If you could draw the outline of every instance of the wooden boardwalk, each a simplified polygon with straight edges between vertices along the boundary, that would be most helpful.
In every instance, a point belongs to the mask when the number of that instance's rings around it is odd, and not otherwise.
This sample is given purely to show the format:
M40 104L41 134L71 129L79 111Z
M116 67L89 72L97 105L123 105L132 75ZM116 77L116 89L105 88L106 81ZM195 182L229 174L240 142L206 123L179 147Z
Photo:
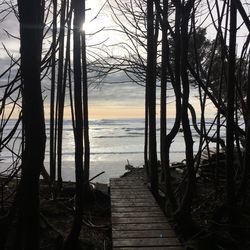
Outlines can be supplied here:
M111 204L112 222L112 228L113 250L133 250L138 249L145 250L149 249L162 250L162 249L169 250L182 250L183 248L167 221L165 217L148 188L141 178L137 177L127 177L111 179L110 182Z

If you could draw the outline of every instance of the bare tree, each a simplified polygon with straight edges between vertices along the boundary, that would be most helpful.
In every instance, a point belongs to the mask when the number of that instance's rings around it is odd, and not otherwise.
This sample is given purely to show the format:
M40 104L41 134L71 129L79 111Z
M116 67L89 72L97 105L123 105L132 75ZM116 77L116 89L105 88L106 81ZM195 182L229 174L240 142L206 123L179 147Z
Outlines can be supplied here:
M148 90L148 96L147 94L148 102L147 101L148 106L149 132L149 161L150 177L152 193L157 197L158 195L158 171L157 160L156 137L156 61L157 45L158 25L157 21L154 15L154 3L152 0L148 0L147 3L147 63L147 72L146 83Z
M230 29L229 52L229 57L228 74L227 97L227 118L226 141L226 146L227 144L226 153L227 180L227 203L229 211L229 218L232 223L233 221L234 210L235 204L235 193L234 168L234 129L235 99L235 65L236 59L235 61L236 53L236 41L237 23L236 25L237 13L236 7L234 1L230 1Z
M40 73L43 29L43 24L44 2L39 0L31 3L28 1L18 1L18 6L20 23L21 55L21 80L23 88L23 121L25 141L25 146L22 165L22 172L20 184L17 196L17 223L15 239L12 246L6 246L7 249L39 249L39 178L41 169L43 164L45 149L45 126L43 108L43 103L41 89Z
M83 29L83 25L85 21L85 1L80 2L76 0L72 0L72 5L74 14L73 27L73 55L74 77L74 109L75 113L74 117L75 119L74 123L75 125L74 129L75 149L75 167L76 185L75 212L74 219L71 231L65 243L64 249L71 249L76 247L78 242L78 238L81 230L82 220L82 215L84 200L84 193L86 186L89 181L84 178L88 178L89 174L89 166L87 165L84 172L83 151L83 130L85 127L85 136L88 135L88 120L83 123L83 109L85 113L85 118L88 118L87 95L87 82L82 81L87 81L86 60L86 56L85 37ZM85 137L85 163L89 164L89 152L88 137ZM85 98L84 101L85 107L83 104L83 97Z
M189 95L190 89L189 82L188 69L187 71L188 65L188 45L189 41L188 30L188 25L190 18L190 13L194 5L194 0L190 0L181 6L181 14L182 12L181 21L181 43L182 47L181 54L181 76L183 92L182 103L182 124L184 133L184 137L186 149L186 157L188 176L188 182L186 190L180 207L177 214L182 216L189 215L191 207L193 195L195 190L195 173L194 169L193 148L193 140L189 120L188 111Z

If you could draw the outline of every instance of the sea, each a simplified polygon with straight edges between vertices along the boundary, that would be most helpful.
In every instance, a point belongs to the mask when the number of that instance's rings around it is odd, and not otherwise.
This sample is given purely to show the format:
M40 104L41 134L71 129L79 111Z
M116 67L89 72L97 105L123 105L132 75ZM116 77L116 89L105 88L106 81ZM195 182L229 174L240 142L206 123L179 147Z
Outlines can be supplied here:
M110 178L122 176L127 171L124 165L129 164L135 167L143 167L144 135L144 119L102 119L100 120L90 120L89 124L90 144L91 149L90 158L90 177L92 178L102 172L102 174L93 180L93 182L108 183ZM62 158L62 170L63 180L68 181L75 181L74 158L74 152L75 146L71 120L64 120ZM7 169L6 173L12 171L12 168L6 169L16 159L16 155L20 151L21 133L20 128L14 136L4 148L0 151L0 173ZM185 158L185 146L183 134L181 131L175 138L171 146L170 155L170 162L182 162ZM49 121L46 121L46 130L47 136L45 160L44 164L47 169L49 169ZM11 119L3 131L3 139L10 132L16 121ZM191 126L194 143L194 151L196 152L199 146L199 136ZM160 129L159 120L157 120L157 144L158 158L159 156ZM167 119L167 125L168 131L171 129L174 123L174 119ZM215 128L211 128L210 135L215 134Z

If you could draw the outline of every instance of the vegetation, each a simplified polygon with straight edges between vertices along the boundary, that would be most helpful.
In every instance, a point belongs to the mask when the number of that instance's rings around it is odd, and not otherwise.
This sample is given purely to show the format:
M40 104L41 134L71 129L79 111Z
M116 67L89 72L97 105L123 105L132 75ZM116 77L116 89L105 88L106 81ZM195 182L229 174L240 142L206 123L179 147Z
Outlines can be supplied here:
M114 31L123 35L124 41L109 47L100 54L93 52L89 58L87 53L92 49L86 46L86 35L83 25L85 21L85 1L71 0L33 1L19 0L15 3L7 0L0 4L1 9L0 13L2 22L10 15L17 15L20 31L20 58L16 58L4 47L11 65L0 74L1 86L0 127L0 150L9 150L13 156L13 162L6 172L1 172L1 213L0 224L9 225L0 243L6 249L40 249L40 207L41 193L39 176L42 175L53 201L57 201L62 195L64 183L62 177L62 141L65 101L69 99L74 134L75 150L75 183L73 189L74 205L72 226L65 237L55 244L58 249L80 249L79 238L82 229L83 211L91 202L92 193L89 184L90 154L88 105L88 86L94 70L97 75L104 77L115 72L124 72L131 81L145 88L145 131L144 164L152 192L168 217L172 218L184 243L193 245L191 239L197 240L196 249L206 249L203 244L212 238L217 240L210 249L248 249L250 243L241 241L248 236L249 206L250 115L250 65L249 60L250 22L247 4L237 0L220 1L184 0L137 0L131 1L107 0L99 11L108 8L116 24ZM44 166L46 135L45 127L43 82L48 84L50 100L50 168L48 174ZM174 166L170 163L170 149L173 141L179 133L183 134L185 146L185 163ZM160 100L160 164L157 158L157 131L156 127L158 95ZM167 123L170 99L175 101L175 119L173 127L168 128ZM199 135L199 150L195 153L193 145L192 125ZM214 123L208 124L206 119L211 113L207 108L207 102L211 102L214 108ZM239 30L243 28L249 32L242 44L237 47ZM199 107L195 109L190 96L194 90L198 97ZM213 25L214 39L208 39L206 32ZM11 132L5 133L6 127L15 117ZM5 189L6 185L14 185L11 194L6 194ZM20 148L16 149L17 141L12 139L16 136L21 137ZM111 50L118 46L122 52L116 54ZM209 200L209 215L204 215ZM222 128L226 126L225 139L222 135ZM220 232L227 236L224 243ZM212 127L216 129L214 134L211 134ZM16 115L17 107L21 111ZM174 98L170 96L170 92L174 94ZM212 142L216 149L212 149Z

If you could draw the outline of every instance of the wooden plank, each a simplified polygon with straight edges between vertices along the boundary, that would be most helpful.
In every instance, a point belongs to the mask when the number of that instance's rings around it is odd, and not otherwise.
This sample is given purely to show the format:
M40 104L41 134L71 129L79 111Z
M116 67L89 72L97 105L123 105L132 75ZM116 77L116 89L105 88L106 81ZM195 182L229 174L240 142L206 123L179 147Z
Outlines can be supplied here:
M137 184L143 185L147 185L147 182L143 182L145 181L139 179L135 180L126 179L122 180L124 179L118 179L120 180L115 180L110 182L112 186L113 185L119 184L117 185L123 184L127 185L128 183L132 185Z
M180 242L175 238L140 238L136 239L114 239L113 242L113 246L116 247L130 247L128 246L137 247L146 247L153 246L151 247L158 246L166 246L164 247L171 246L181 246ZM165 249L167 250L167 248Z
M143 186L148 187L148 184L141 181L127 181L125 182L116 182L111 184L111 186L117 186L115 185L119 186L123 186L122 185L126 186L130 186L132 188L135 186Z
M149 189L147 187L141 186L137 186L133 188L132 188L128 186L114 186L116 187L111 187L110 189L111 193L113 191L126 192L130 193L139 192L148 192Z
M132 201L130 202L126 202L120 201L116 202L112 201L111 206L124 207L132 207L130 206L137 207L158 207L158 205L155 201L155 203L151 202L144 202L136 203Z
M147 190L149 189L145 186L141 185L130 187L132 186L126 185L117 185L113 186L109 189L113 190L117 189L121 190L121 189L123 190L124 189L128 191L131 190L131 191L136 190Z
M126 189L130 190L139 189L148 190L148 187L144 185L132 185L134 186L127 184L129 185L118 185L116 184L110 187L112 188L109 189Z
M118 190L111 190L112 195L110 196L114 195L118 196L119 195L135 195L139 196L145 194L152 194L147 192L149 191L145 190L132 190L134 191L128 190L130 191L126 190L124 190L118 189L120 190L116 189Z
M112 215L113 218L130 218L147 217L152 217L163 216L163 213L161 211L155 212L148 212L143 211L139 212L135 211L136 212L121 212L119 213L113 212Z
M147 190L120 190L112 189L110 195L111 193L111 197L116 196L125 196L132 195L130 196L140 195L149 196L153 197L152 193Z
M146 187L147 189L148 185L147 184L139 181L137 182L130 182L114 183L110 186L114 188L117 186L118 187L124 186L128 187L132 189L138 186L141 187Z
M165 223L159 223L145 224L141 223L143 224L112 224L112 228L114 231L117 230L129 231L130 230L158 230L171 229L169 224Z
M155 207L150 206L152 207L124 207L120 206L122 207L117 207L113 206L112 208L112 212L116 212L114 213L121 212L146 212L144 211L149 212L159 212L161 211L159 207L155 206Z
M148 198L133 198L127 197L129 198L117 199L119 198L113 199L111 196L111 203L153 203L155 204L156 202L152 197Z
M131 199L127 198L125 199L111 199L111 204L134 204L138 203L138 204L142 203L144 204L148 204L149 207L149 204L156 204L158 205L155 200L151 198L147 199Z
M143 247L136 246L138 247L113 247L114 250L139 250L137 249L146 250L183 250L185 249L181 246L168 246L167 248L165 247L158 247L156 246L152 247L154 248L150 247L141 246Z
M163 216L159 217L146 217L130 218L126 218L112 217L112 224L120 224L137 223L160 223L167 222L166 218Z
M139 198L150 194L146 194L148 193L144 191L140 191L138 192L113 192L115 193L110 196L113 197L119 197L117 196L124 197L122 196L127 197L131 195L131 197Z
M146 182L138 181L125 181L123 182L114 182L110 185L112 186L116 186L116 185L120 186L124 185L126 186L130 186L132 188L135 186L143 186L148 187L148 184Z
M119 192L121 193L116 193L111 195L111 199L119 199L117 198L124 199L147 199L151 198L149 199L154 200L156 199L149 193L147 195L147 192L141 192L125 193Z
M157 201L156 203L155 199L150 198L148 201L148 199L144 199L142 198L141 200L140 196L137 200L137 198L127 199L129 198L125 199L112 199L112 196L111 199L111 203L129 203L129 202L133 203L137 202L135 203L142 203L147 204L151 203L153 204L157 204L158 207Z
M131 185L131 189L134 185L143 185L147 186L148 185L147 183L140 180L125 180L121 181L115 181L111 182L112 187L113 186L118 185L126 185L130 184Z
M140 178L134 178L130 177L128 178L124 178L110 179L110 183L114 184L113 183L125 182L129 181L127 182L134 182L139 181L137 182L141 181L140 182L146 181L144 179Z
M113 186L111 186L110 188L111 194L112 192L117 193L131 193L138 192L151 193L149 192L150 190L146 187L145 187L138 189L139 188L135 189L130 188L132 187L128 188L130 187L122 188L113 188Z
M139 176L126 176L128 177L116 178L110 178L110 180L111 182L117 180L127 179L132 180L138 180L138 179L140 180L145 179L143 177Z
M142 206L147 205L145 206L149 205L148 206L154 205L158 206L157 202L153 199L149 200L145 199L128 199L124 200L120 199L111 199L111 203L116 205L125 204L126 206L130 206L129 204L135 205L133 204L140 204L136 206ZM142 204L144 205L139 205Z
M130 186L128 187L133 188L135 186L141 186L148 187L148 184L141 181L134 181L130 182L126 182L114 183L109 186L111 187L115 187L116 185L119 186Z
M131 176L126 176L121 178L117 177L119 178L110 178L111 181L121 180L126 179L144 179L144 177L142 176L133 176L129 175Z
M147 197L142 197L138 196L134 197L135 196L131 197L127 196L128 197L116 198L111 197L111 201L117 202L120 201L126 201L124 202L128 201L143 202L155 202L155 199L154 198L149 196Z
M127 198L131 199L142 198L147 198L145 199L149 198L154 199L152 195L152 194L143 193L138 195L134 194L122 194L118 195L114 194L111 195L111 199L127 199Z
M145 238L169 238L176 237L176 236L175 232L171 229L168 229L164 230L153 230L135 231L122 231L124 230L118 231L113 231L112 234L113 238L115 239L119 238L120 239L126 238L124 239L135 238L141 238L143 234L144 239Z

